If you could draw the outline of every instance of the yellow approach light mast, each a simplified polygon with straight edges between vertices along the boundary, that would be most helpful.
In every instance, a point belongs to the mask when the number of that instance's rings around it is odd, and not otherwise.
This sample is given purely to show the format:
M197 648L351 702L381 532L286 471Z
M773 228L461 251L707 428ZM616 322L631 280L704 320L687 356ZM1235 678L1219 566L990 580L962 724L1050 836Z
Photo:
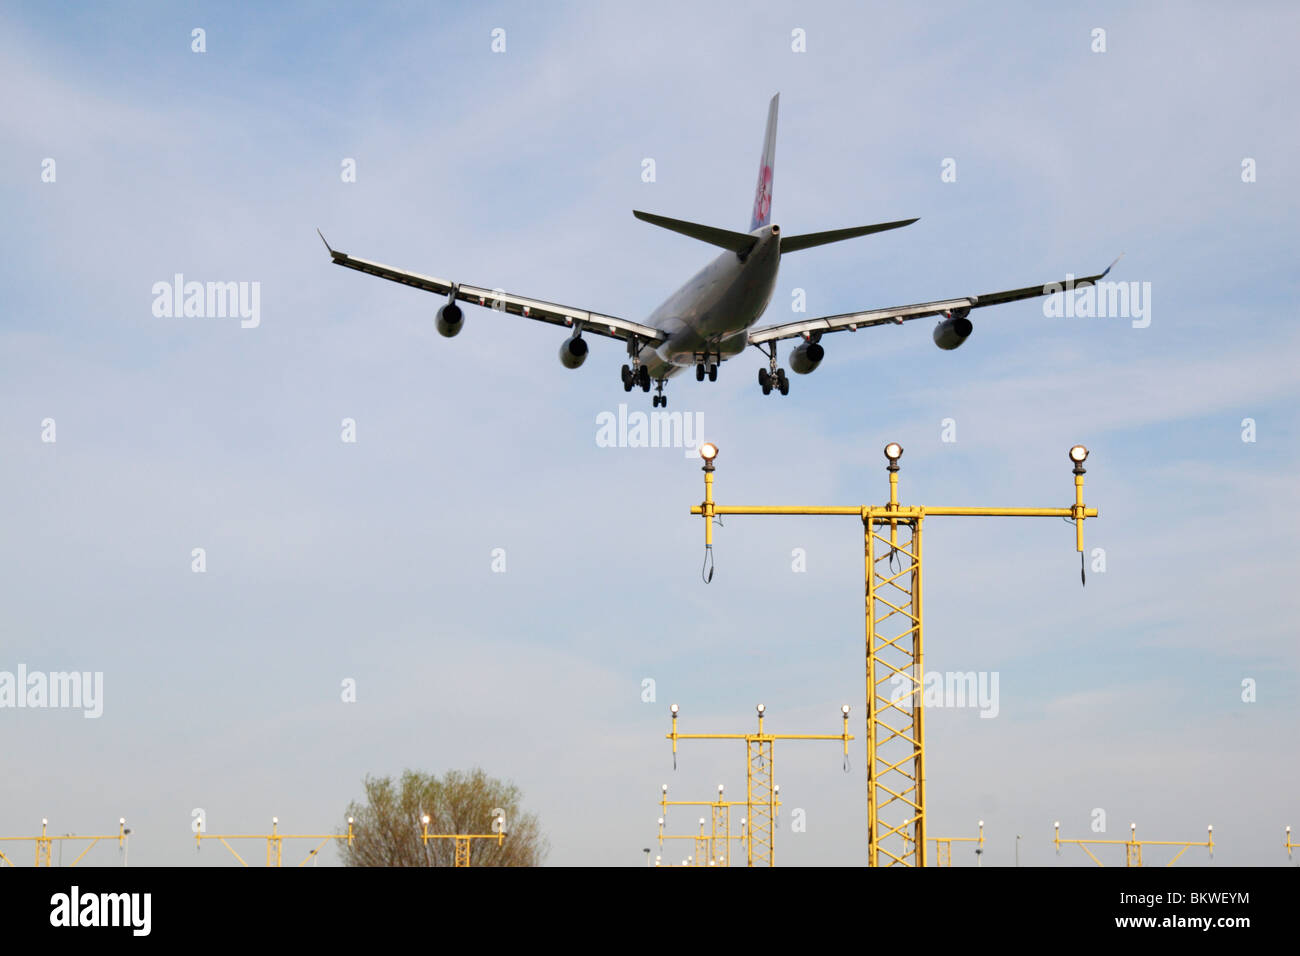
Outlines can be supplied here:
M454 840L453 868L469 867L471 863L471 845L473 840L491 840L502 846L506 833L504 814L497 817L492 821L492 828L495 832L491 834L431 834L428 829L431 819L430 814L423 814L421 820L423 828L422 843L427 846L429 840Z
M48 818L43 818L41 834L33 837L0 837L0 842L33 842L35 846L35 867L53 867L52 852L54 843L72 842L89 841L87 845L69 866L75 867L100 840L116 840L119 846L124 852L124 866L125 862L126 838L131 832L124 818L119 818L119 832L114 835L77 835L73 834L55 835L48 834ZM0 850L0 863L12 867L14 863Z
M278 831L278 817L272 817L272 831L268 834L209 834L200 829L195 832L196 850L201 850L202 839L218 840L235 858L241 865L247 868L248 864L230 844L229 840L266 840L266 867L278 867L282 866L283 840L316 840L320 841L297 866L302 867L316 858L320 850L327 844L336 840L344 840L350 847L354 841L353 828L354 821L352 817L347 818L348 828L346 834L283 834Z
M1097 839L1061 839L1060 834L1060 821L1054 823L1055 831L1055 845L1059 856L1062 844L1077 844L1099 866L1104 866L1100 859L1090 850L1088 846L1124 845L1126 854L1126 867L1143 867L1142 851L1145 846L1175 846L1181 848L1165 865L1170 868L1190 847L1207 847L1212 858L1214 846L1212 825L1207 827L1207 842L1181 841L1138 840L1136 836L1136 823L1131 823L1129 840Z
M686 837L664 834L664 828L670 806L709 807L711 827L706 849L709 865L730 866L731 853L730 842L736 840L747 846L748 817L740 817L739 835L731 836L731 808L736 807L748 808L748 801L728 801L724 799L724 784L718 784L717 799L713 801L668 800L668 784L663 784L661 788L661 815L658 820L660 850L664 839L682 839ZM775 811L780 812L779 785L774 785Z
M962 843L976 843L975 852L978 866L982 866L982 857L984 850L984 820L979 820L978 825L978 836L972 837L937 837L929 838L935 845L938 867L952 867L952 846L953 842Z
M842 742L847 768L848 742L854 738L847 730L850 707L846 704L841 709L843 728L841 735L817 735L771 734L764 731L765 704L757 704L758 728L755 734L680 734L676 728L680 710L676 703L671 706L672 730L666 737L671 740L675 768L678 740L744 740L746 747L746 768L747 790L745 827L747 859L747 866L774 866L774 834L776 815L779 804L779 785L774 782L774 744L776 740L834 740Z
M1075 498L1072 506L1061 508L943 507L904 506L898 499L899 462L904 448L894 441L884 448L889 478L889 499L886 505L818 506L730 506L716 503L712 494L718 446L707 441L698 449L704 461L705 501L691 508L691 514L703 516L705 525L705 556L702 574L707 584L713 578L713 520L721 515L829 515L854 517L862 522L865 546L867 755L868 799L868 865L926 866L925 769L922 634L922 528L926 517L1060 517L1073 522L1083 578L1083 521L1099 513L1083 502L1083 464L1089 455L1087 448L1077 444L1068 451L1074 474ZM889 684L904 683L902 691L890 692Z

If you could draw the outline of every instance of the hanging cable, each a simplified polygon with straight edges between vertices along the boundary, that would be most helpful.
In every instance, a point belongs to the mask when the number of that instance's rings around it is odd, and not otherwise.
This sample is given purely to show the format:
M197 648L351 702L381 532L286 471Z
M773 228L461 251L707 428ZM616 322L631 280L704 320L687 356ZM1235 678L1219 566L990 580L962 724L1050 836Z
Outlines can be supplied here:
M710 583L712 579L714 570L713 554L711 545L706 544L704 559L701 572L704 583Z

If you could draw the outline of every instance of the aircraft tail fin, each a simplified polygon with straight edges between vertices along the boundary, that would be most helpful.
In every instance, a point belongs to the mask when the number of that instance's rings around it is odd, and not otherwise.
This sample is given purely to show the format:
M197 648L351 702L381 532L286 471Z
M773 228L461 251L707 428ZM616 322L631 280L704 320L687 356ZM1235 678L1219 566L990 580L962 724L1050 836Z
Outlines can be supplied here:
M751 231L770 224L774 161L779 93L771 98L768 116L750 226Z

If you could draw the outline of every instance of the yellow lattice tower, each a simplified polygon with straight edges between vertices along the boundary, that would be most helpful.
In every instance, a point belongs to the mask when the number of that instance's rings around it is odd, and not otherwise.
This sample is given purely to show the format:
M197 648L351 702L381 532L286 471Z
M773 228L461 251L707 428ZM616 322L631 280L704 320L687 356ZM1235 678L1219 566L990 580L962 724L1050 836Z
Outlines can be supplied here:
M353 841L353 817L347 819L348 829L346 834L283 834L278 831L278 817L272 817L272 831L268 834L207 834L201 826L195 832L196 850L200 850L203 839L217 839L244 867L249 865L230 844L229 840L265 840L267 844L266 851L266 867L278 867L282 866L283 844L284 840L316 840L320 841L297 866L301 867L313 860L325 845L336 840L345 840L350 847Z
M868 865L926 865L925 771L922 633L922 526L926 516L1041 517L1067 518L1075 523L1077 549L1083 562L1083 520L1098 513L1082 503L1083 464L1089 453L1081 444L1069 449L1074 468L1075 503L1067 508L904 507L898 500L898 462L904 450L897 442L886 445L890 490L889 502L882 506L722 506L713 501L713 482L718 446L706 442L700 446L705 480L705 500L690 512L705 517L705 581L713 577L712 531L714 517L722 515L837 515L854 517L862 521L865 545L868 832ZM891 693L887 684L904 685Z
M677 730L679 706L674 703L671 707L672 732L666 737L671 740L675 766L678 740L695 739L726 740L744 740L746 745L747 809L746 846L748 866L774 866L774 832L779 790L773 776L774 744L775 740L836 740L842 742L846 759L849 741L855 738L846 730L850 709L846 703L841 709L844 725L841 735L815 735L769 734L764 732L765 705L757 704L758 728L755 734L679 734Z
M1089 849L1089 845L1121 845L1125 847L1126 867L1143 867L1142 850L1144 846L1176 846L1181 848L1165 866L1171 866L1191 847L1207 847L1212 858L1214 845L1212 824L1207 827L1207 842L1138 840L1136 836L1136 823L1130 823L1130 838L1126 840L1086 839L1062 839L1059 834L1060 822L1055 821L1055 841L1058 855L1062 844L1077 844L1099 866L1104 866L1100 859Z
M449 839L454 841L453 867L469 867L471 863L471 843L475 840L491 840L502 846L506 833L504 813L499 813L492 821L491 828L494 832L490 834L432 834L427 831L431 820L430 814L423 814L421 820L423 828L422 841L427 846L429 840Z
M102 840L117 840L120 848L125 849L126 836L132 832L125 825L125 818L119 818L119 832L115 835L49 835L48 830L48 818L42 818L42 831L38 836L28 837L0 837L0 842L23 842L32 841L35 845L35 866L52 867L52 850L55 842L78 841L89 841L88 844L70 865L74 867L82 860L92 847ZM0 862L12 867L13 863L4 853L0 851Z

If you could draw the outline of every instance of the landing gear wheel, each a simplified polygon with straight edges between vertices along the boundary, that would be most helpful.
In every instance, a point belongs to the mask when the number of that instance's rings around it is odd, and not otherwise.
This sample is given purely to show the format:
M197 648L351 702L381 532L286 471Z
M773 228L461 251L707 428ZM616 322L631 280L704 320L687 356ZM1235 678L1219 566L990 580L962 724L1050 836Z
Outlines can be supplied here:
M772 386L772 382L771 377L766 369L760 369L758 373L758 380L764 395L770 394Z
M708 377L710 382L716 382L718 374L718 367L715 363L708 366Z
M624 386L625 392L630 392L632 386L633 378L631 370L628 365L623 365L621 369L621 380Z
M641 387L644 392L649 392L651 385L650 375L647 367L643 365L638 369L637 382Z
M705 367L703 363L697 363L695 370L697 381L702 382L705 376Z
M789 392L789 382L786 377L784 369L778 369L775 384L781 395L786 396Z

